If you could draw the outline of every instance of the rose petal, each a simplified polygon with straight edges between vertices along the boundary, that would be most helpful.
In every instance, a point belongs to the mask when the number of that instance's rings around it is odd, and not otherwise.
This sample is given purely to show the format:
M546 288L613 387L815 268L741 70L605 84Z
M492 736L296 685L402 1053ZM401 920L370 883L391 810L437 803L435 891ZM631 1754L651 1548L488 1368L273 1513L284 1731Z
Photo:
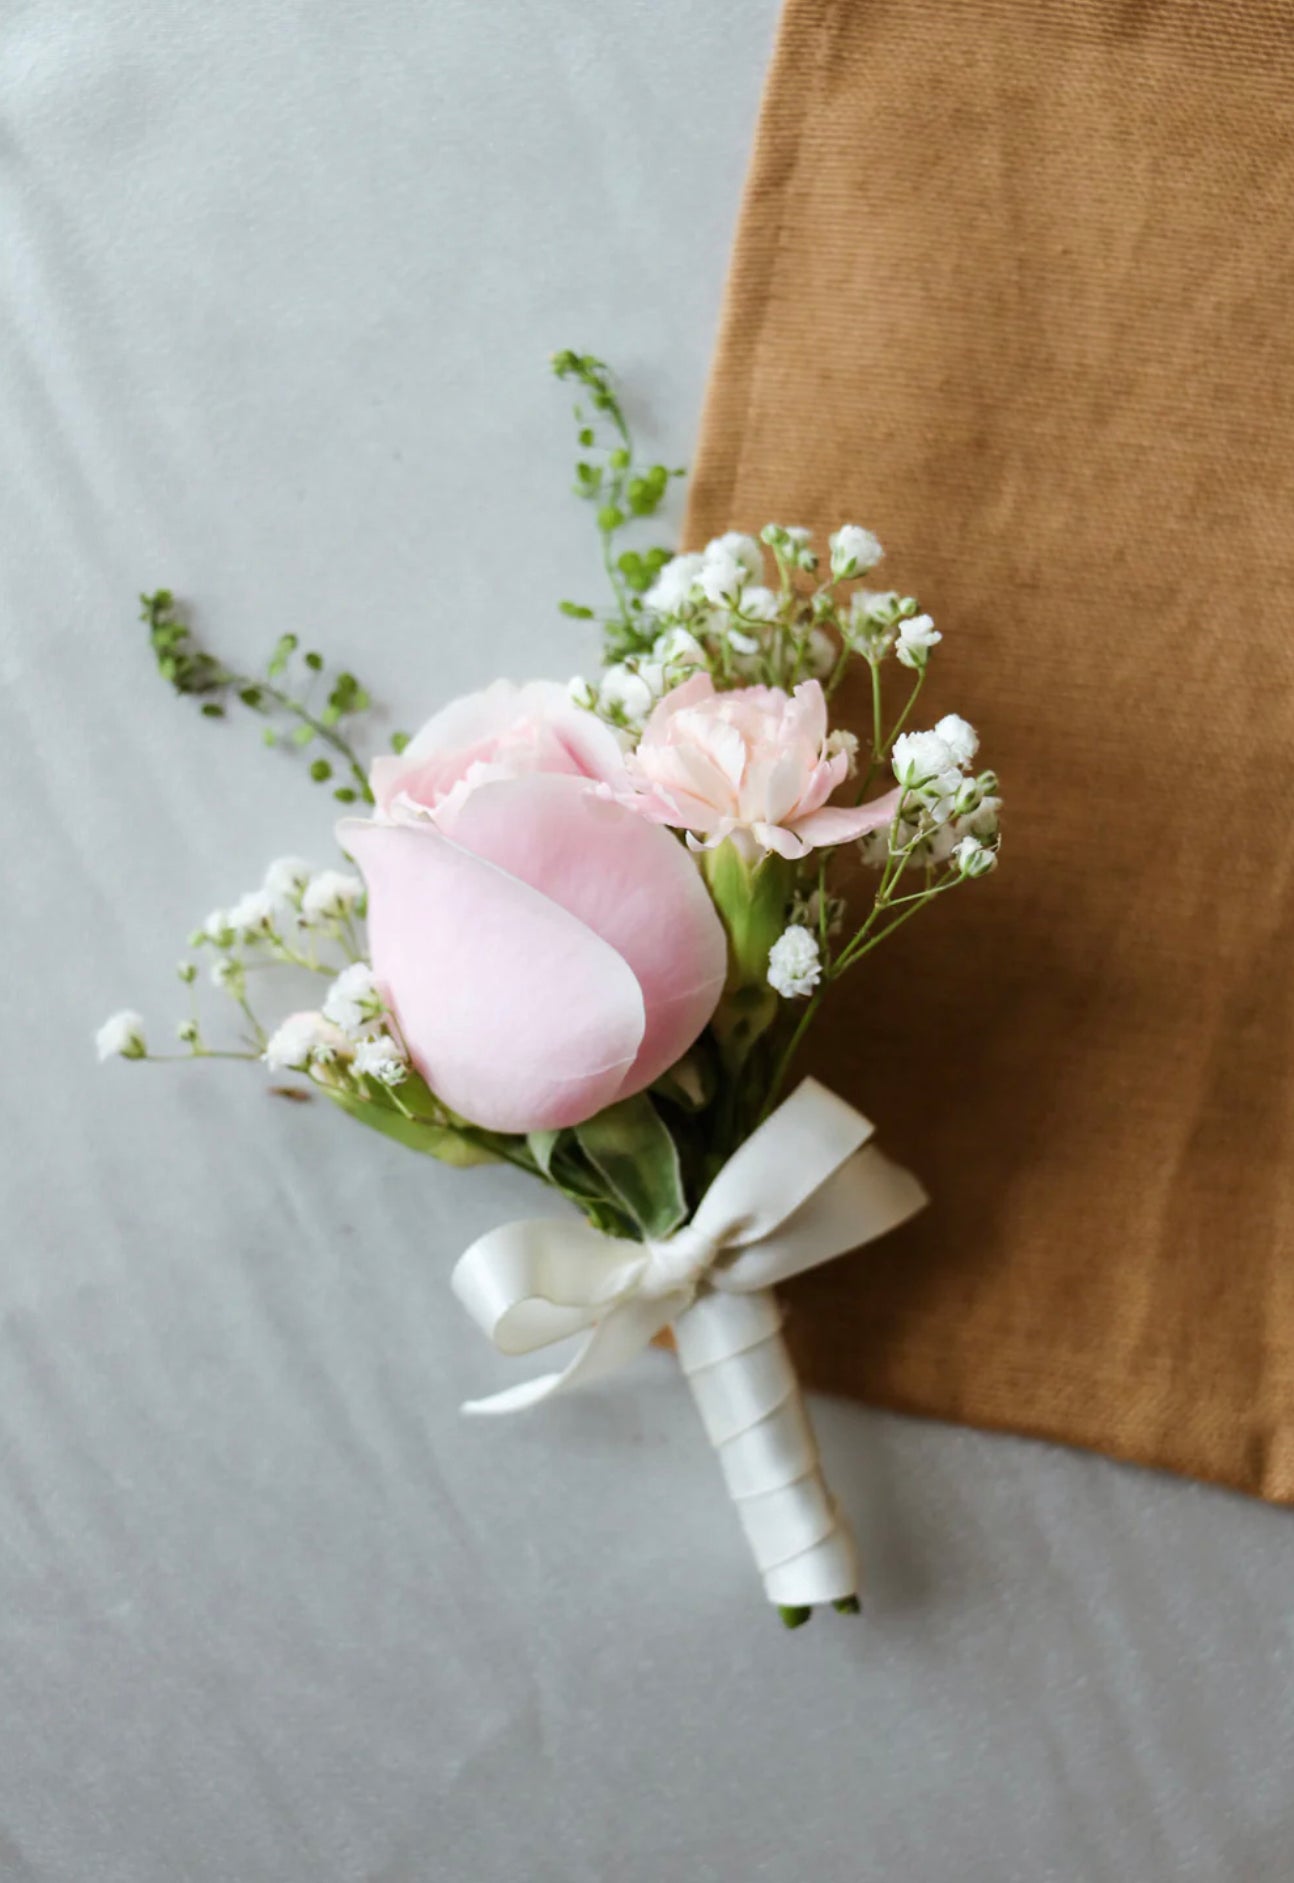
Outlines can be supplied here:
M401 789L420 802L428 802L454 782L474 757L491 758L496 745L520 728L532 727L547 747L543 769L566 771L601 780L619 788L624 784L623 750L613 729L573 703L566 688L555 681L537 680L520 685L501 679L482 690L456 699L430 718L402 753L378 756L370 771L370 785L379 808L384 811Z
M446 828L455 841L487 858L564 907L623 957L641 985L646 1014L645 1034L620 1096L627 1096L651 1083L691 1045L710 1018L723 987L727 967L725 934L699 872L683 847L664 828L566 776L547 775L481 786L453 814Z
M480 1126L503 1132L555 1129L581 1121L617 1098L643 1044L645 1025L642 991L632 970L617 952L577 918L533 888L451 841L431 823L389 825L345 819L337 834L366 877L369 899L369 932L374 972L389 998L416 1067L447 1105ZM490 792L522 787L490 785Z

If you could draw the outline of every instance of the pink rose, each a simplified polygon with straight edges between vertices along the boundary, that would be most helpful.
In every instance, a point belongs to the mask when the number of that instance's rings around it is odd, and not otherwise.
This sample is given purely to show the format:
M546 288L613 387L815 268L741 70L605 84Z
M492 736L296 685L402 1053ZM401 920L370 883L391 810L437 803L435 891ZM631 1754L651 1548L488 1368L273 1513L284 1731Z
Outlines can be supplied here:
M538 772L566 774L618 785L624 781L623 747L612 729L573 702L564 686L543 679L520 685L500 679L482 691L455 700L431 718L401 754L380 756L373 763L370 779L379 814L390 814L401 798L405 809L434 811L452 796L457 802L480 782Z
M700 673L664 696L649 718L636 751L626 761L635 794L625 799L650 819L694 833L704 840L696 847L711 848L730 838L746 856L769 850L794 861L814 848L849 841L890 822L900 796L897 789L864 806L829 806L826 801L849 773L846 752L829 753L826 699L817 679L801 683L790 696L780 688L754 686L716 693L711 677Z
M475 1124L503 1133L568 1127L649 1085L684 1053L710 1020L727 970L725 933L694 863L677 840L610 797L606 786L624 783L620 743L610 729L572 705L562 687L542 682L518 688L504 682L453 704L429 723L400 758L378 760L371 780L379 808L373 821L345 820L339 835L367 879L372 966L418 1070L445 1103Z

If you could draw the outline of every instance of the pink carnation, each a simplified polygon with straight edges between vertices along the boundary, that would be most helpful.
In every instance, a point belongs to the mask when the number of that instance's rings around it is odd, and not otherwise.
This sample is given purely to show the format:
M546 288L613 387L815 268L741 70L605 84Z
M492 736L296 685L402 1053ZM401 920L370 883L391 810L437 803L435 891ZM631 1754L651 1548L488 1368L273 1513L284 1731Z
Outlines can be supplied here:
M781 688L755 686L717 693L709 675L699 674L664 696L649 718L636 751L625 761L634 791L625 801L651 820L685 830L696 847L711 848L729 838L751 857L760 849L796 860L814 848L847 842L889 823L895 812L898 790L859 807L831 806L826 801L849 773L846 754L827 755L828 722L825 696L818 680L802 682L790 696Z

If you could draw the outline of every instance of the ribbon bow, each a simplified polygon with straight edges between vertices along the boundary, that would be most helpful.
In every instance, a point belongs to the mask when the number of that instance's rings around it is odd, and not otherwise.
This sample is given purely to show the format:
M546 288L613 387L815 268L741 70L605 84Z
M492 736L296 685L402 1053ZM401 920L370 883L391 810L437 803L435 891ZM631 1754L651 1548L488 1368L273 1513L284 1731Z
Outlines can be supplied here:
M568 1366L464 1406L475 1414L522 1410L575 1385L600 1378L623 1366L690 1307L701 1290L751 1295L865 1244L910 1218L929 1200L918 1180L872 1144L873 1124L814 1079L807 1079L737 1150L716 1177L690 1220L664 1241L642 1243L606 1236L584 1223L550 1219L524 1220L488 1232L466 1251L453 1269L452 1287L473 1318L502 1354L525 1355L580 1332L586 1336Z

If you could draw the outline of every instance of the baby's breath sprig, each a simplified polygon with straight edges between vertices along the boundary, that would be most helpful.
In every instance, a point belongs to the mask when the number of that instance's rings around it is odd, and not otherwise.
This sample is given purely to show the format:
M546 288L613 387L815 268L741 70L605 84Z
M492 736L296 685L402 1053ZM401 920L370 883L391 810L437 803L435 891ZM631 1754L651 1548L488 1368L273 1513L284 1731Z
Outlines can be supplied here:
M344 728L371 708L371 696L351 672L328 670L323 656L315 650L302 650L294 632L280 635L261 674L242 674L198 645L170 590L141 595L141 620L146 624L160 675L178 694L196 698L205 717L222 718L231 699L270 720L263 732L265 744L304 748L319 744L334 756L316 755L309 764L309 777L318 784L333 783L333 795L340 803L373 802L365 769ZM324 685L327 695L320 704L311 697ZM391 743L398 751L406 741L398 733ZM339 761L343 780L334 783Z
M657 516L672 480L686 473L659 463L642 465L637 458L632 432L604 362L566 348L553 356L552 368L559 380L574 379L587 393L587 404L577 403L574 410L581 456L576 465L575 493L595 506L604 567L614 596L614 611L602 619L608 662L646 653L657 633L656 623L644 612L642 599L674 552L658 545L644 550L617 547L622 532L634 523ZM574 619L599 619L597 609L566 600L559 604L561 612Z

